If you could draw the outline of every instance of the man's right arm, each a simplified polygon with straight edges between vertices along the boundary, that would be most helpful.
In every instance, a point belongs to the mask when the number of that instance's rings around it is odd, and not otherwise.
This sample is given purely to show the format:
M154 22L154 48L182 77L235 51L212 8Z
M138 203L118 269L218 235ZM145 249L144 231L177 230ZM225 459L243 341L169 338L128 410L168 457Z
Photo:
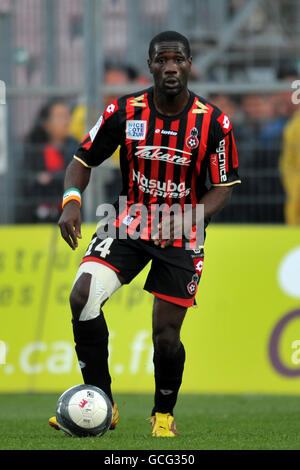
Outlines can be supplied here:
M77 238L81 238L81 211L79 203L76 201L72 200L65 205L63 212L59 220L58 224L60 228L62 237L74 251L77 248L78 244ZM85 166L74 158L67 168L65 177L64 186L65 191L71 188L77 188L82 193L88 185L90 178L91 169Z
M84 138L76 152L73 160L67 168L65 178L64 187L65 191L75 188L82 193L88 184L90 178L91 168L99 166L105 160L110 157L115 150L120 145L122 132L119 109L118 100L114 100L101 115L95 125ZM78 245L78 238L81 238L80 227L81 229L81 218L80 203L75 200L71 200L65 204L63 212L60 218L59 223L61 234L64 239L74 251Z

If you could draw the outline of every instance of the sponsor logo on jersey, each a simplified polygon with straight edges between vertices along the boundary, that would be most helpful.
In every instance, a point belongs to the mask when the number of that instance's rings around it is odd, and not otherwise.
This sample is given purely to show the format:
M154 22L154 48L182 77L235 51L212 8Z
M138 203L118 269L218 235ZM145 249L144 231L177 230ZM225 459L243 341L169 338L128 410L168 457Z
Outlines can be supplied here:
M190 155L192 153L172 148L160 146L138 146L137 149L138 151L134 154L139 158L141 158L162 161L179 165L188 166L191 161L189 157L183 155ZM182 155L175 155L177 154L172 155L171 151L181 154Z
M118 105L117 101L112 102L114 103L109 104L106 108L104 112L104 116L105 120L109 119L119 108L118 109Z
M217 160L217 154L212 154L210 157L210 159L211 165L216 166L218 165Z
M139 189L145 193L149 193L154 196L163 197L180 198L185 196L189 194L191 190L190 188L186 188L185 183L186 182L182 182L177 185L176 183L171 180L169 180L162 182L158 180L154 179L149 179L145 177L145 175L141 174L140 171L136 172L133 170L133 181L137 181Z
M226 182L227 181L226 168L226 162L225 143L225 139L224 139L220 141L219 146L216 150L218 158L219 166L220 181L222 182Z
M191 129L189 138L187 136L186 143L187 147L191 149L192 150L198 147L199 145L198 135L198 131L195 127Z
M115 105L113 104L111 104L107 106L106 111L108 114L112 114L115 110Z
M127 120L126 123L126 135L127 139L134 140L141 140L145 139L146 135L147 125L147 121L139 120Z
M158 129L155 129L155 133L157 134L161 133L160 134L164 135L177 136L178 132L176 131L160 129L156 128Z
M224 113L222 113L220 117L217 119L221 126L224 132L224 133L228 133L232 128L232 126L229 117Z

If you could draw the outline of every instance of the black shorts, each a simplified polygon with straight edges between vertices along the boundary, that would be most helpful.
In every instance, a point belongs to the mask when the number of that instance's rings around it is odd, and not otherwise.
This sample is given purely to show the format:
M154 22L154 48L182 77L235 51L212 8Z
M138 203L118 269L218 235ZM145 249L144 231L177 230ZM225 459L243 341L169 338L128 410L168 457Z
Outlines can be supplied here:
M91 261L101 263L109 267L121 275L127 284L131 282L151 260L151 267L144 286L144 289L158 297L169 302L185 307L190 307L196 304L195 297L202 272L204 257L204 252L202 248L198 250L186 250L183 248L170 246L163 249L156 245L151 241L139 239L135 240L128 238L124 240L108 237L102 240L94 233L90 244L83 258L82 263Z

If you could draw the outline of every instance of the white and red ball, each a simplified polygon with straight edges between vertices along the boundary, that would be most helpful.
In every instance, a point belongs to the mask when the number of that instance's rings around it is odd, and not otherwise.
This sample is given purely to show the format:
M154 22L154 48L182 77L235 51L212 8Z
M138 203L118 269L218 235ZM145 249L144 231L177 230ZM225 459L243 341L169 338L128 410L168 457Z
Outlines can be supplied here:
M112 421L112 407L111 402L105 393L98 387L91 385L76 385L65 391L58 399L56 410L56 417L59 427L67 434L74 437L101 436L109 429Z

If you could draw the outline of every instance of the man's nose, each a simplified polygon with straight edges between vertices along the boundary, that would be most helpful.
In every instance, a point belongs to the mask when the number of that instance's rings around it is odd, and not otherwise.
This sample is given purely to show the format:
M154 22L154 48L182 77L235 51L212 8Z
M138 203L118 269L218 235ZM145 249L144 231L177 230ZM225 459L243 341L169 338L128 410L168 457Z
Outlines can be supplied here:
M170 60L166 62L165 69L165 73L168 74L176 74L178 72L178 68L176 63L172 60Z

